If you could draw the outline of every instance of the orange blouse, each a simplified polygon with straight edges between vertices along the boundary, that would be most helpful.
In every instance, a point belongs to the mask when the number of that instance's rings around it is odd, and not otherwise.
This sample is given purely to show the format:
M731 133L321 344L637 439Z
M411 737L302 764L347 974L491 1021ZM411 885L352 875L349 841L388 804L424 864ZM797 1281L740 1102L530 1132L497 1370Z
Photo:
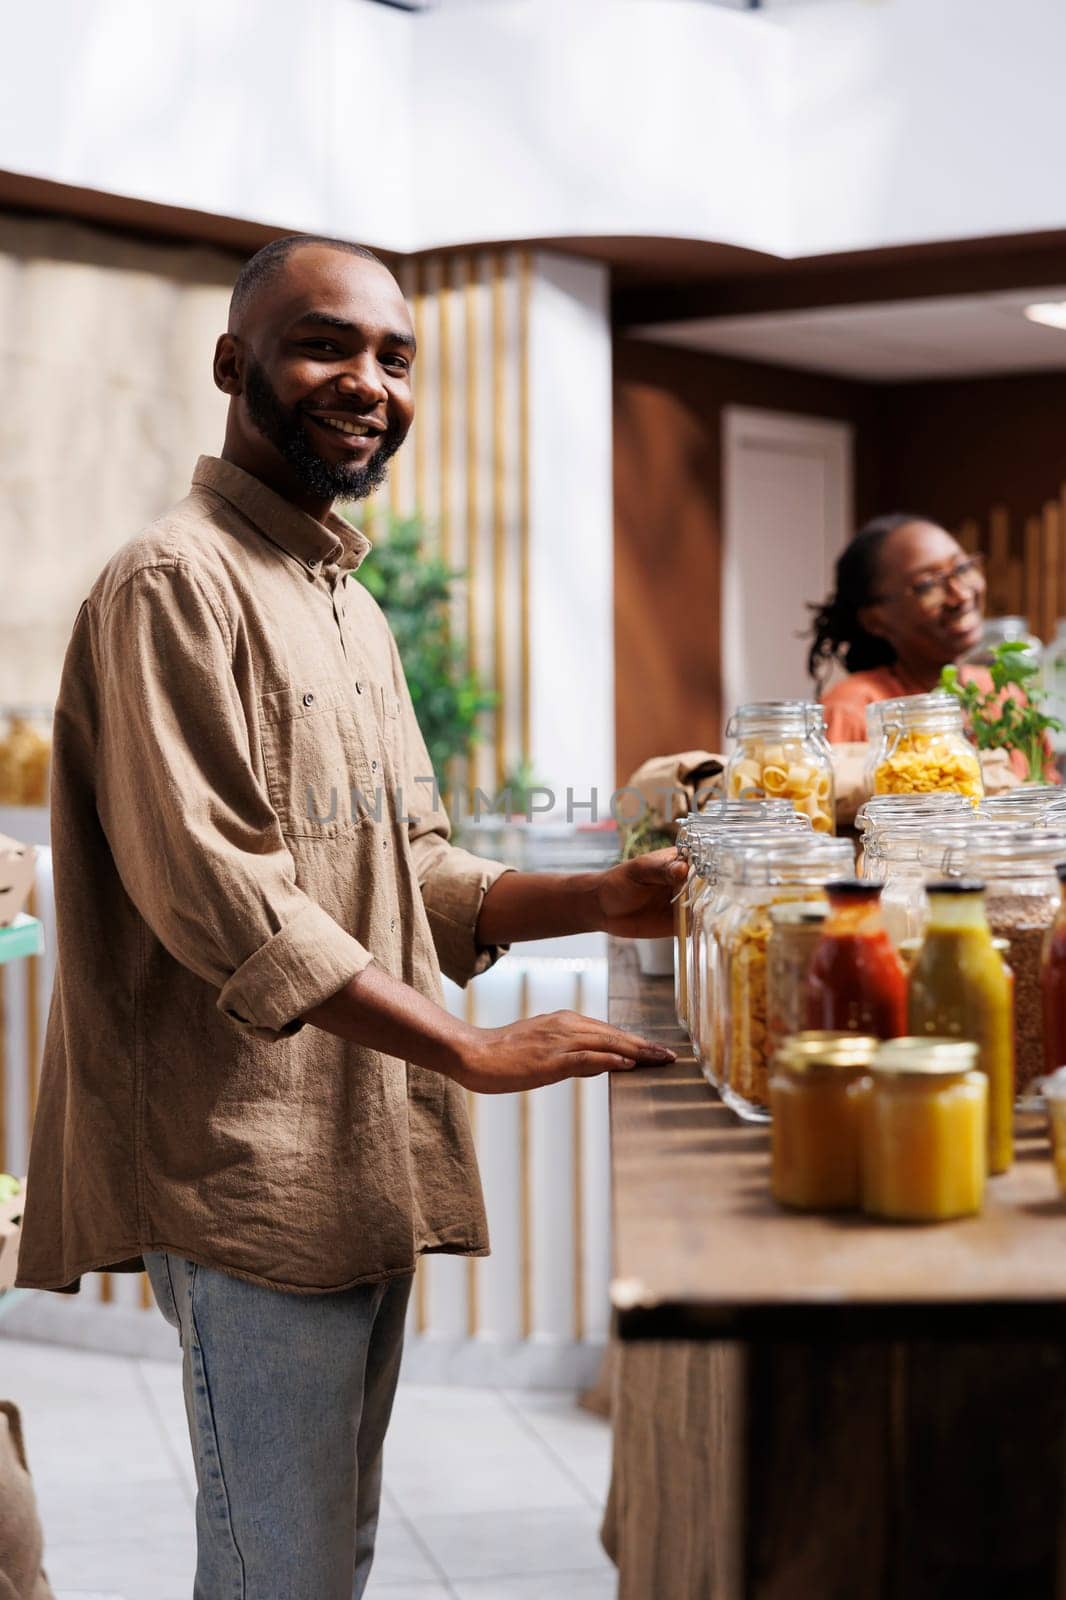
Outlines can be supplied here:
M865 711L868 705L922 691L910 685L890 666L851 674L834 684L822 698L829 740L833 743L866 742L867 734Z

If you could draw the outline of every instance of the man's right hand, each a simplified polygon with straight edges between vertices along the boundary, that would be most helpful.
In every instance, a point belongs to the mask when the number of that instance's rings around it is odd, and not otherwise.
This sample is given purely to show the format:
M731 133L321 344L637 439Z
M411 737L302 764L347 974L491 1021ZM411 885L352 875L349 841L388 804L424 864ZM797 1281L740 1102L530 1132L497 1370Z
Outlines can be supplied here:
M673 1050L571 1011L540 1015L497 1029L479 1028L453 1017L443 1008L372 964L351 980L345 988L307 1014L304 1021L357 1044L437 1071L478 1093L507 1093L574 1078L646 1065L663 1065L675 1059Z
M470 1028L470 1038L458 1042L458 1064L443 1069L463 1087L484 1094L516 1092L572 1078L596 1076L604 1072L628 1070L638 1065L663 1065L677 1058L670 1049L569 1010L532 1017L497 1029Z

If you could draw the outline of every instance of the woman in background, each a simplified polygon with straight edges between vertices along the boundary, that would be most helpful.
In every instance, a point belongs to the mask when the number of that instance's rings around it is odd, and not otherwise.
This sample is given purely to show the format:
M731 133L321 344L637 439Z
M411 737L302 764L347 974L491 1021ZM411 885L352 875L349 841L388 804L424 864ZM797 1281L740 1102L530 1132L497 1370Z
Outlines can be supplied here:
M942 668L963 658L981 639L986 588L981 556L968 554L944 528L915 514L895 513L869 521L843 551L836 565L834 595L817 613L808 665L820 692L836 663L848 674L821 694L830 741L836 743L866 740L866 707L874 702L931 691L938 686Z

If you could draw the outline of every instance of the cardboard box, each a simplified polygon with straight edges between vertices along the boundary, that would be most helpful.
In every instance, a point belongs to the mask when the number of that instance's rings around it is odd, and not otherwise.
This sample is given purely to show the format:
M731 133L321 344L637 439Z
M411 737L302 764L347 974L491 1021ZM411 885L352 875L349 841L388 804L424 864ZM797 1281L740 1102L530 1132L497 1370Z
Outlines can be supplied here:
M19 1243L21 1217L24 1206L25 1184L23 1179L23 1188L19 1193L7 1200L0 1200L0 1293L13 1286L15 1278Z
M23 908L28 898L34 882L36 853L35 848L0 833L0 927L9 926Z

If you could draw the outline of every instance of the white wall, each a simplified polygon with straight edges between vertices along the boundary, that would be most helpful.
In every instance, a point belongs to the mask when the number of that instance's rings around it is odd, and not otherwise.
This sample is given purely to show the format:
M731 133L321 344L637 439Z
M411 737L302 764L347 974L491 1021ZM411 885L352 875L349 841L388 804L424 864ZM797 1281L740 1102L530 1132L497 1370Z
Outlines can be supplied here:
M414 20L416 97L416 210L419 232L426 240L632 234L725 239L757 249L775 250L784 198L785 161L780 119L787 95L787 39L768 22L687 0L499 0L430 12Z
M597 265L548 255L535 257L531 313L531 654L535 667L532 686L532 754L537 773L555 792L564 810L566 786L574 788L576 800L588 799L592 785L600 791L601 818L614 784L613 546L611 356L607 270ZM577 821L589 821L589 811L576 812Z
M404 250L412 237L412 16L358 0L43 0L5 8L3 61L0 67L0 167L73 185L294 228L359 235Z
M1063 181L1062 83L1066 44L1066 6L1055 0L828 0L822 4L788 6L774 14L774 24L791 43L790 102L786 115L790 165L791 218L783 232L790 254L813 254L882 245L1062 228L1066 222L1066 185Z
M7 7L0 81L0 168L238 217L359 237L401 251L510 239L618 234L694 237L791 255L1066 226L1066 186L1061 183L1061 64L1066 55L1066 7L1057 0L836 0L743 12L694 0L480 0L413 14L360 0L37 0Z

